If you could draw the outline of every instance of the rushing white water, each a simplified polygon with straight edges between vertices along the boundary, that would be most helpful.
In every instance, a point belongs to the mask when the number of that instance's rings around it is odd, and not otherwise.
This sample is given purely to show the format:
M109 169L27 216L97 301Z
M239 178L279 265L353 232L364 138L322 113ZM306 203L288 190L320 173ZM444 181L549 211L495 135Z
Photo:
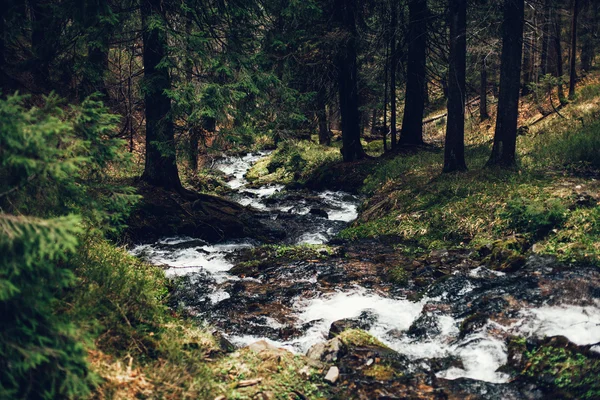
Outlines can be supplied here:
M310 298L296 298L292 308L296 327L309 326L300 337L278 342L259 336L245 335L231 336L231 341L238 345L246 345L261 339L295 352L305 353L312 345L326 340L331 323L341 319L358 317L367 311L372 322L369 332L391 348L415 360L427 358L459 357L464 368L453 367L438 373L440 378L453 379L464 377L498 383L508 382L509 376L496 370L507 362L506 335L539 336L563 335L573 342L580 345L600 343L600 303L590 306L561 305L522 309L515 322L505 326L492 321L461 338L459 334L461 320L444 313L427 311L427 304L446 300L447 292L436 299L424 298L419 301L411 301L405 298L396 298L361 287L325 294L317 292ZM144 257L150 262L168 267L166 271L169 276L185 275L202 270L208 272L219 283L240 278L227 273L234 266L227 258L234 251L253 246L249 241L242 241L211 245L191 238L181 237L164 239L154 244L137 246L132 250L133 254ZM262 210L281 211L301 215L309 213L312 207L302 199L291 205L267 204L266 199L282 190L284 186L276 185L259 188L246 188L247 182L244 176L252 163L269 153L264 152L237 158L231 158L217 165L218 169L233 177L227 184L240 193L239 202ZM350 222L357 217L357 199L342 192L327 191L317 194L327 215L322 221ZM297 243L325 243L336 233L332 225L340 223L330 222L299 236ZM415 338L404 333L421 316L431 319L436 329L426 335ZM500 278L505 274L480 267L468 272L468 279ZM232 296L226 290L214 288L209 297L214 305ZM266 317L265 322L271 329L282 329L287 325L271 317ZM475 289L474 283L468 280L457 294L463 296ZM312 278L311 283L317 283L316 278ZM600 345L593 348L600 351Z
M596 306L578 306L572 305L546 306L538 308L528 309L520 311L523 318L522 322L517 327L522 334L529 336L533 335L538 336L550 336L561 335L566 337L572 342L579 345L584 345L600 343L600 302L596 299Z
M170 267L166 269L166 275L170 277L184 275L204 270L214 276L217 282L221 282L225 280L237 279L226 273L234 266L231 262L227 260L227 255L237 250L252 247L251 243L242 241L210 245L211 244L203 244L198 240L187 237L165 238L155 244L147 244L136 246L131 250L132 254L145 258L147 261L157 265L164 265ZM198 243L198 246L174 248L173 245L183 244L187 242Z

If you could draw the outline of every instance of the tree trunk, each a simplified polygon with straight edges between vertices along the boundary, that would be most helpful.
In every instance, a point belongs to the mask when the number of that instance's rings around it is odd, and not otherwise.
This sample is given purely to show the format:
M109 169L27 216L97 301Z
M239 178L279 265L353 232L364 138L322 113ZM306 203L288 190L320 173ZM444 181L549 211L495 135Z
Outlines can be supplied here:
M371 135L375 135L376 134L377 116L377 108L373 108L372 110L371 123Z
M388 45L386 42L386 49L384 71L384 96L383 119L383 133L382 131L383 139L383 146L384 152L388 152L387 141L387 135L388 131L387 126L387 114L388 92L388 78L389 58L388 60L389 53L388 49Z
M86 64L83 70L83 75L81 85L83 98L95 92L101 92L105 98L109 95L104 82L104 77L108 69L108 61L109 41L111 34L109 24L105 23L106 16L109 6L105 0L89 0L85 2L84 14L84 22L89 40L93 43L88 46L88 55Z
M588 72L591 70L595 51L594 41L596 36L597 24L596 18L598 6L597 0L593 2L588 0L588 1L584 3L585 7L582 14L584 21L582 21L580 34L581 42L581 70Z
M555 12L554 29L554 34L553 38L555 54L556 58L555 63L555 75L558 79L562 81L563 73L563 65L561 35L562 31L561 24L561 14L558 10ZM558 95L559 99L561 105L565 105L566 101L564 94L562 82L559 82L557 86Z
M49 18L47 15L46 4L41 0L29 0L32 32L31 37L31 48L34 59L32 74L33 73L35 83L38 88L43 88L47 86L49 78L50 49L45 40L47 36L49 24Z
M342 154L344 162L350 162L361 159L365 157L365 153L360 141L360 122L359 103L357 81L357 71L356 14L357 0L338 0L336 10L340 26L344 32L343 44L341 43L337 58L339 93L342 135Z
M483 121L489 118L487 103L487 73L486 56L482 55L481 59L480 82L480 102L479 104L480 120Z
M530 92L530 85L532 81L533 51L533 46L532 39L533 32L530 32L530 29L526 29L524 33L523 48L523 54L522 77L522 82L521 95L524 96L528 95Z
M7 13L7 7L0 7L0 88L3 92L2 95L6 95L7 90L8 86L8 79L5 68L6 68L6 62L5 47L6 49L5 41L6 31L5 16Z
M577 41L577 21L579 8L578 4L579 0L572 0L572 11L571 34L570 66L569 94L569 99L572 100L575 98L575 90L577 77L576 72Z
M515 152L516 148L517 126L519 99L519 90L523 37L524 15L524 0L504 0L504 14L502 28L502 42L501 65L500 88L496 126L493 146L491 155L487 165L511 168L516 166Z
M396 88L396 74L398 66L398 53L396 44L397 42L397 30L398 26L397 19L397 2L392 0L390 3L391 4L390 41L391 56L390 71L390 85L391 107L390 127L391 137L391 148L395 149L397 145L397 106L396 101L397 97Z
M548 53L550 38L550 27L552 23L550 14L551 10L551 0L545 0L544 7L544 14L542 26L542 43L540 65L540 74L543 76L548 73Z
M325 145L329 146L331 140L327 123L326 98L325 91L325 87L320 87L317 92L317 116L318 122L319 142L321 145Z
M448 109L443 172L463 171L467 169L464 156L464 142L466 75L466 20L467 0L451 0L449 6L450 45L449 60L449 90L447 102L447 111Z
M405 103L400 142L403 145L419 145L423 144L423 128L422 123L424 112L424 93L423 86L426 74L426 57L427 13L428 13L426 0L409 0L409 38L407 66L407 77Z
M171 101L164 92L171 88L169 72L165 66L158 66L166 55L167 40L165 31L161 27L157 26L156 19L161 17L161 0L146 0L141 2L141 12L143 32L144 97L145 103L146 133L146 151L145 170L141 178L150 184L176 190L182 190L176 163L176 152L174 140L174 130L171 112Z

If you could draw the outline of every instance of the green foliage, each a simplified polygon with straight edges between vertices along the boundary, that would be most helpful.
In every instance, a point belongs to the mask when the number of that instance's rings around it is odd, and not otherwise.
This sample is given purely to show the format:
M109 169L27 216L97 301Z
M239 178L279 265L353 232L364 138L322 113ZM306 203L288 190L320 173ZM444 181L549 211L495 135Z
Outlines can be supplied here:
M72 216L50 219L16 216L0 213L0 313L2 317L0 328L0 398L41 398L45 399L82 397L89 393L89 388L92 382L85 357L86 353L74 326L62 317L54 313L53 304L56 294L75 283L73 273L62 265L68 255L75 251L77 244L76 236L81 230L79 218Z
M148 332L158 332L166 314L165 299L167 295L167 282L163 271L159 268L145 264L125 251L96 236L88 236L79 246L77 253L69 258L69 262L77 277L76 289L70 293L68 303L72 305L71 315L90 331L98 333L110 332L110 335L101 335L100 348L109 349L114 353L140 351L146 351L154 345L146 341Z
M117 120L102 103L91 98L84 100L80 106L71 106L65 110L59 107L61 99L54 95L46 97L41 107L24 108L25 97L14 95L0 102L0 206L9 211L17 211L41 216L60 215L75 213L82 215L88 226L105 231L118 228L137 199L132 188L122 185L107 178L107 172L116 165L127 168L130 158L123 148L123 141L112 137Z
M560 226L566 219L568 215L568 208L558 199L543 199L515 198L507 201L505 210L499 214L501 217L507 220L510 228L514 229L518 232L531 234L535 238L540 238L545 236L553 229Z
M538 159L559 166L569 166L575 168L587 167L600 168L600 135L600 121L594 121L589 124L568 131L564 134L549 134L544 139L538 154ZM574 123L579 124L579 122Z
M95 381L88 371L84 343L87 337L66 320L64 313L57 312L58 300L76 282L70 262L74 254L79 252L78 237L85 231L108 232L121 221L135 199L130 190L107 180L106 170L125 161L120 149L122 142L111 138L117 120L101 103L89 98L79 106L59 108L60 99L53 95L46 97L42 106L26 108L24 97L16 95L0 101L0 306L2 317L0 333L0 397L53 398L79 398L86 395Z

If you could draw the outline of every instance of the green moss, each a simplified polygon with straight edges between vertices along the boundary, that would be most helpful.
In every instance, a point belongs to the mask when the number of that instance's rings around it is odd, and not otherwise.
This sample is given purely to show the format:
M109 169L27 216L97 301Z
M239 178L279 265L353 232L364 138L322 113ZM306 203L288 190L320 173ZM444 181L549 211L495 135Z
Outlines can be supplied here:
M343 331L338 337L348 346L360 347L367 346L373 346L385 348L389 348L388 347L365 331L358 329L351 329Z
M408 281L409 277L409 273L401 266L396 266L398 267L395 267L389 271L389 277L390 281L399 285L405 285Z
M373 364L372 366L363 370L363 375L370 377L376 380L383 381L391 380L397 375L397 371L390 366L381 364Z
M551 345L538 347L524 353L525 367L519 374L547 388L550 393L560 393L562 398L596 399L600 397L600 381L597 376L600 372L600 360L596 358L591 358L581 353L562 347L556 347Z
M320 167L327 164L339 161L341 158L338 148L334 147L323 146L310 141L293 141L289 140L282 143L275 151L252 166L246 175L247 179L256 184L279 183L288 184L294 181L301 182L311 175L315 171Z

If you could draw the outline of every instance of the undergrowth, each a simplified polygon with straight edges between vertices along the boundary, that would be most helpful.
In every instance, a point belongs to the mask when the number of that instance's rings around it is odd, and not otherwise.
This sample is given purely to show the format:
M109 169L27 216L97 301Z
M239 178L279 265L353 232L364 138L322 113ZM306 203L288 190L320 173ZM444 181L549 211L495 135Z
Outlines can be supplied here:
M466 156L469 172L457 174L441 174L443 154L435 148L411 154L402 154L381 162L365 181L362 190L369 198L358 221L340 233L341 238L350 239L397 236L405 243L413 243L408 250L459 247L477 248L513 234L523 234L538 252L555 255L566 261L600 264L600 232L597 221L600 213L600 184L593 177L598 175L600 166L600 122L595 119L600 110L600 85L592 84L582 88L577 99L561 110L562 117L555 115L542 119L521 121L529 126L528 134L518 137L518 149L519 168L511 172L484 168L490 153L492 133L479 124L466 135Z

